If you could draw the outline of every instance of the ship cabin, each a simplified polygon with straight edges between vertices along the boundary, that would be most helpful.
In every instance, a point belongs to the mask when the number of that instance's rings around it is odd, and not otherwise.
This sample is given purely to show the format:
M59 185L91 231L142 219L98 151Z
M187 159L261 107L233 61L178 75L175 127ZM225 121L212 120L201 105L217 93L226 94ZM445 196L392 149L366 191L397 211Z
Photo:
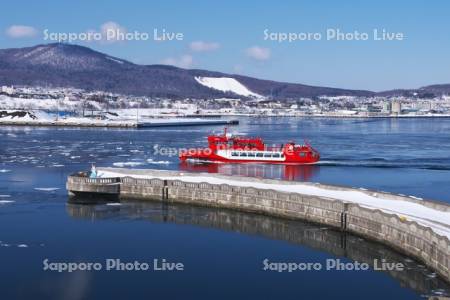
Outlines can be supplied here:
M265 150L265 144L261 138L251 138L235 137L231 137L225 135L221 136L209 136L208 139L209 148L213 150L226 150L228 149L261 151Z

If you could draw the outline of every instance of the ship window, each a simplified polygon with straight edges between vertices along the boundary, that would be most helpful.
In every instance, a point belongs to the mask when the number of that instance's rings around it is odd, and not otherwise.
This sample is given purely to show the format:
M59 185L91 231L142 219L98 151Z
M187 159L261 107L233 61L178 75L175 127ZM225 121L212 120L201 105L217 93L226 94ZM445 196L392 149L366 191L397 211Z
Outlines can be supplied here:
M256 152L256 157L263 157L263 153L259 152L257 154Z
M306 153L305 152L301 152L299 153L300 157L305 157L306 155Z
M255 157L255 153L248 153L248 157Z
M273 157L278 158L280 157L280 154L279 153L275 153L274 155L273 153Z
M273 156L269 153L265 153L264 156L264 157L269 158Z
M247 153L243 152L241 152L240 155L242 157L246 157L247 155Z
M236 152L232 152L231 155L234 156L238 156L238 153Z
M284 153L283 154L282 152L281 157L284 158Z

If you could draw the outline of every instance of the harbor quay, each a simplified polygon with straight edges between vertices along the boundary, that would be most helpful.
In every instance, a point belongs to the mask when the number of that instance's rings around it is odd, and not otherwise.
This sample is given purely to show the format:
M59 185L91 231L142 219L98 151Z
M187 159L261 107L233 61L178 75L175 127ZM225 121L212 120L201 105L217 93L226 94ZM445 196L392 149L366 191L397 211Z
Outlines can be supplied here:
M140 122L126 120L118 121L92 120L80 118L73 120L19 120L0 120L0 126L52 126L83 127L102 127L125 128L138 128L161 127L188 126L223 125L239 125L239 120L233 119L230 120L226 119L191 119L187 118L183 119L159 119L144 121L138 121Z
M98 178L88 178L85 173L77 173L68 177L66 185L70 197L92 197L100 199L104 197L115 200L138 199L156 201L169 204L178 203L201 206L225 208L296 220L301 220L320 224L336 228L341 231L355 234L386 245L423 263L442 277L445 281L450 282L450 205L435 201L362 189L311 183L302 183L277 180L171 171L112 168L98 168Z

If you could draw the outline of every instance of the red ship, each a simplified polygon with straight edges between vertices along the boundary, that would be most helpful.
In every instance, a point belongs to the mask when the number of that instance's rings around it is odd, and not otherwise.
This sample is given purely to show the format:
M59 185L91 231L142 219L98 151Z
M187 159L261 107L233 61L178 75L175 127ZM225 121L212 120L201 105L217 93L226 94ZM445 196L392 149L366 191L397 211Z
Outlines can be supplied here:
M320 155L317 151L306 142L302 145L296 144L293 141L283 145L272 147L265 145L262 139L258 137L247 137L235 136L227 134L226 127L223 135L212 135L208 136L208 148L198 149L189 149L180 153L179 157L181 161L193 160L205 162L219 162L242 163L258 163L281 164L313 164L319 161Z

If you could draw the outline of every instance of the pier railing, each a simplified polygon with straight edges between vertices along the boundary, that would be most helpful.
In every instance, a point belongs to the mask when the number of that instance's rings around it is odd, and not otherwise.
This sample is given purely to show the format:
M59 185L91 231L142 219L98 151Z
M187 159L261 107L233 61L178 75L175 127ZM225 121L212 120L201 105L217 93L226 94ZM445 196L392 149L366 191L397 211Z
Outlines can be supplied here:
M80 183L93 184L110 184L119 183L121 182L121 178L120 177L112 178L94 178L86 177L70 176L69 179L72 182Z
M99 194L118 195L120 192L121 178L90 178L86 176L80 176L79 174L75 174L70 176L69 175L66 185L67 190L73 195L77 193L92 194Z

